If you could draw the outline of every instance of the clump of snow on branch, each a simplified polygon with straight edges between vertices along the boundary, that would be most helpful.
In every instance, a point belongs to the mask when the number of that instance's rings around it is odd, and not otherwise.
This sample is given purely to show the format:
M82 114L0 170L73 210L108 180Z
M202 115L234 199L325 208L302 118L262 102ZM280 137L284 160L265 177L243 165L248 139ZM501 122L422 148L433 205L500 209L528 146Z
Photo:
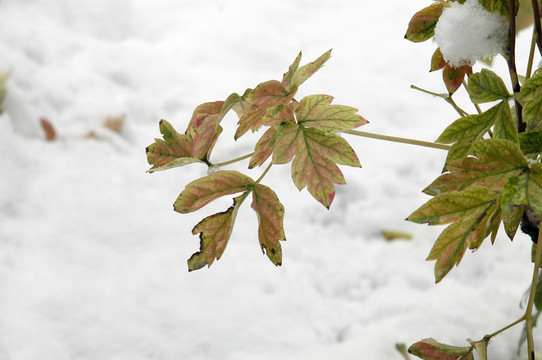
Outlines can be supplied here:
M497 12L489 12L476 0L466 0L463 5L458 2L452 2L449 7L445 7L435 29L435 39L446 61L454 67L460 67L464 65L473 65L477 59L489 58L505 51L508 35L509 25L507 19Z

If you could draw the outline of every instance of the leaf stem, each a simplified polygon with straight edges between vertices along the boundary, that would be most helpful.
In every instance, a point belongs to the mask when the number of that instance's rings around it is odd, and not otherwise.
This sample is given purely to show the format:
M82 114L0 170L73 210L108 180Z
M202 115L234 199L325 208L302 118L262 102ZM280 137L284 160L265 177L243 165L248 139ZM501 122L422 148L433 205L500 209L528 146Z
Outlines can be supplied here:
M272 161L266 168L264 171L256 181L256 182L254 183L259 184L264 177L268 172L272 166L273 165Z
M237 158L224 162L215 164L211 164L210 168L217 168L229 165L240 161L244 160L253 156L254 152L251 153Z
M478 104L475 103L471 101L475 107L479 115L480 114L483 112ZM466 81L463 81L463 85L467 91L468 93L469 89L468 91L468 85Z
M532 73L532 69L534 60L534 56L536 44L536 39L537 35L536 33L536 29L533 28L533 32L532 37L531 44L528 61L525 77L525 80L527 80L531 77Z
M345 130L341 132L353 135L370 138L381 140L407 144L425 147L438 149L445 150L449 150L451 147L448 145L436 143L417 140L407 138L397 137L366 132L355 130Z
M431 95L437 97L439 97L443 99L451 105L461 117L467 116L469 114L466 112L457 105L453 99L449 94L441 94L437 93L418 87L414 85L411 85L411 88Z
M532 312L534 303L534 299L537 285L539 272L541 263L542 251L542 221L539 225L539 234L536 247L535 258L535 262L533 272L531 285L528 302L525 313L526 327L529 360L535 360L535 356L534 343L532 329Z

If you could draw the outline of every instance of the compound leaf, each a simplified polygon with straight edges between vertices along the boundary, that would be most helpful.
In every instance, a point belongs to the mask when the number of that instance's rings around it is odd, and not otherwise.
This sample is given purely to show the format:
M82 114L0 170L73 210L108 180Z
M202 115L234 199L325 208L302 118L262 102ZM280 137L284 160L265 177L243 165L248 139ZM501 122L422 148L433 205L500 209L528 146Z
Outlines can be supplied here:
M245 195L244 194L234 199L234 204L226 211L209 216L204 219L193 228L192 233L195 235L200 234L200 250L192 255L188 260L188 265L189 271L200 269L206 265L210 267L213 262L221 257L226 247L231 235L238 209Z
M298 123L306 127L317 127L326 131L336 131L349 130L366 124L369 122L357 113L358 109L352 107L343 105L330 105L333 100L333 96L323 95L311 95L302 99L296 108L295 113Z
M223 196L246 191L254 185L254 180L247 176L237 171L229 170L222 170L193 181L186 185L185 189L181 193L176 200L174 204L174 210L181 213L189 213L199 209L216 199Z
M429 6L417 12L412 18L409 23L405 37L407 39L413 42L422 42L427 40L434 36L435 27L443 11L443 5L439 3Z
M483 68L481 72L472 74L469 78L468 83L468 91L471 99L475 104L484 103L509 98L510 95L502 79L496 74L490 70Z
M408 350L409 353L425 360L473 360L472 347L460 347L443 344L438 342L432 338L426 338L412 345Z
M267 255L270 260L277 266L282 265L282 251L280 241L286 239L283 226L284 208L274 191L265 185L255 184L253 191L253 202L251 206L257 214L259 223L258 236L262 252Z
M295 89L289 93L281 82L275 80L271 80L260 84L247 96L246 101L251 105L241 117L238 123L238 128L235 135L236 140L249 130L255 131L261 127L263 123L263 118L266 114L268 110L278 106L287 104L292 101L293 97L295 94Z
M473 143L472 148L473 157L468 157L452 161L446 165L448 172L440 176L431 184L423 192L429 195L437 195L441 193L463 189L469 186L484 186L490 189L496 190L500 190L509 178L513 176L517 176L528 168L528 161L523 154L518 146L511 141L496 139L480 140Z

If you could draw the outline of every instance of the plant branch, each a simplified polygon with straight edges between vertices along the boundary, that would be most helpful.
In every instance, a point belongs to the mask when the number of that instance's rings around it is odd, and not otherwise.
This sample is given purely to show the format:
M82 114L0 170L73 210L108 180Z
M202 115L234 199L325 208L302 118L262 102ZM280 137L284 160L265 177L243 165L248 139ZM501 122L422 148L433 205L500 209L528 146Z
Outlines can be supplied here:
M268 172L273 164L272 161L266 168L259 178L256 180L256 184L259 184L261 181L265 176Z
M451 105L461 117L467 116L469 114L466 112L457 105L453 99L449 94L441 94L429 91L411 84L411 88L431 95L437 97L439 97L443 99Z
M535 360L535 356L534 343L532 331L532 312L534 303L534 299L537 285L539 272L541 263L542 251L542 221L539 225L539 234L536 247L534 266L532 279L528 302L525 313L526 327L529 360Z
M521 88L517 72L515 58L516 32L516 7L515 0L509 0L509 44L508 53L506 57L514 94L518 94ZM515 102L516 118L517 122L518 132L524 132L526 128L526 124L522 121L522 107L516 97Z
M525 76L525 80L527 80L531 77L534 59L535 47L537 46L536 41L537 36L536 31L533 27L533 31L531 43L529 55L527 67Z
M448 145L436 143L417 140L407 138L397 137L366 132L354 130L344 130L343 133L364 137L388 141L413 145L444 150L449 150L451 147Z
M532 4L534 20L534 28L536 32L536 43L540 53L542 54L542 27L540 17L540 12L538 0L532 0Z

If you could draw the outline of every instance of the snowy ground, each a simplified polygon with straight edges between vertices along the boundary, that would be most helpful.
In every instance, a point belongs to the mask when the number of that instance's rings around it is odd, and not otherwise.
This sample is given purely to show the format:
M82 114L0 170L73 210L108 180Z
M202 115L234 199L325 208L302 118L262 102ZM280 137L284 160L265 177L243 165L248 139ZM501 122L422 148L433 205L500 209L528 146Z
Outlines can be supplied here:
M158 121L163 117L183 132L194 107L206 101L220 100L264 80L279 79L301 49L307 62L333 47L333 57L321 71L305 84L299 96L320 92L334 95L336 103L356 106L370 122L363 130L433 141L455 114L444 102L410 89L410 83L443 92L440 75L427 73L434 44L413 44L403 39L410 16L430 1L285 1L80 0L4 0L0 2L0 70L10 72L4 113L0 117L1 168L0 187L0 360L56 359L174 360L217 359L402 359L393 347L396 342L412 343L428 336L461 346L467 337L478 339L516 319L522 313L519 304L530 280L530 243L521 235L512 243L501 235L494 246L485 243L476 254L469 253L441 284L434 286L433 263L424 261L440 229L407 223L403 219L427 199L420 191L440 173L445 152L350 137L364 169L343 169L349 185L340 188L329 212L303 191L299 193L288 177L289 167L275 167L264 182L275 188L286 209L283 267L275 268L261 253L256 237L256 219L249 207L243 208L224 256L209 269L187 273L186 259L199 248L199 239L189 233L206 211L187 216L174 213L171 204L186 184L206 171L197 165L149 175L144 148L159 136ZM497 337L490 347L492 359L514 359L520 328ZM411 232L413 241L386 242L379 234L384 229ZM218 145L217 161L248 152L225 141ZM106 117L126 116L124 132L117 134L102 126ZM45 116L58 131L58 139L47 143L38 122ZM235 118L227 117L223 123L233 131Z

